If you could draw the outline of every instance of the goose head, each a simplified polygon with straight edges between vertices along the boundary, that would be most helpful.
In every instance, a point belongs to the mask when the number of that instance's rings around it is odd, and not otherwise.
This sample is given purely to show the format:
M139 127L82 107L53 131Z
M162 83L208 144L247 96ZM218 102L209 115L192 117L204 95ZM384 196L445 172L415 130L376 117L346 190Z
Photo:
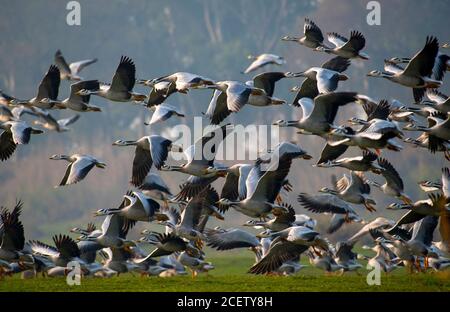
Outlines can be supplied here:
M76 95L82 96L86 96L90 95L94 93L95 92L87 89L82 89L78 91L77 90Z
M56 160L66 160L70 158L70 156L61 154L55 154L50 157L49 158L49 159Z
M367 75L367 76L372 77L382 77L384 76L383 72L382 72L378 70L374 70L370 71Z
M411 60L408 58L396 57L392 57L394 58L389 59L389 62L391 62L395 64L406 63L407 63Z
M113 146L123 146L134 145L137 143L134 141L118 140L112 143Z
M100 209L95 212L94 211L94 216L106 216L110 214L110 210L106 208L102 208L104 209Z
M299 38L291 36L284 36L280 39L283 41L295 41L299 40Z
M385 208L391 210L403 210L408 208L409 206L410 205L405 205L397 203L393 203L389 205Z
M276 125L280 127L287 127L289 125L288 121L284 120L279 120L275 121L272 125Z
M320 189L319 192L324 193L332 194L336 194L338 193L337 191L327 187L324 187Z

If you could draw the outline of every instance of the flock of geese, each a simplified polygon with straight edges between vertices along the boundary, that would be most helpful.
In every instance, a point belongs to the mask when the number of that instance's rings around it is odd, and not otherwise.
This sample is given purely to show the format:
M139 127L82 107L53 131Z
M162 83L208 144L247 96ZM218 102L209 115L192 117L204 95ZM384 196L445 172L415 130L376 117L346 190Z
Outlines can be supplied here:
M171 117L184 118L180 110L165 103L173 93L187 94L194 89L210 89L213 94L205 116L215 127L185 150L161 135L153 134L133 140L118 139L113 145L134 147L131 180L133 189L127 192L115 208L98 209L94 216L104 218L100 229L90 222L85 228L75 227L69 231L78 236L76 240L65 234L53 235L53 246L36 240L25 241L24 228L20 220L23 204L20 200L12 209L2 207L0 215L0 276L22 273L25 278L41 274L49 276L61 276L68 273L67 264L72 261L79 262L84 276L110 276L127 272L164 276L186 274L188 268L193 276L215 269L206 259L204 244L220 251L243 248L253 251L257 260L248 272L255 274L294 274L302 268L299 257L306 256L311 265L328 273L354 271L362 268L361 260L365 259L374 267L377 263L386 273L403 266L411 272L433 270L438 271L450 266L450 170L443 167L440 180L420 181L420 187L427 193L426 199L413 202L405 192L404 184L398 171L382 154L382 150L402 151L399 139L412 146L438 153L450 161L450 99L438 90L449 67L449 59L435 37L427 37L424 46L411 58L397 56L385 61L383 71L373 70L367 76L384 78L401 86L412 89L414 106L407 106L397 101L375 100L356 92L337 91L339 84L349 78L344 73L353 61L362 62L370 58L364 51L366 40L360 31L351 31L348 38L333 32L326 35L332 46L325 43L322 31L312 20L306 18L303 37L284 36L282 40L291 41L317 52L333 55L326 63L298 72L262 72L249 81L216 81L197 74L178 72L156 79L136 79L135 63L123 55L110 84L80 78L81 69L97 61L93 59L68 64L60 51L39 85L36 97L25 101L1 92L0 99L0 159L6 163L18 147L29 143L32 136L49 131L67 131L80 115L58 120L51 115L53 110L67 109L80 113L101 112L102 108L88 104L92 95L116 102L139 102L154 112L149 124L162 123ZM293 142L282 142L272 150L263 152L256 161L225 166L214 161L217 145L233 132L233 125L223 122L230 114L239 112L246 105L258 106L287 105L285 100L274 97L277 80L300 78L304 80L292 90L297 93L291 105L293 110L302 109L302 119L273 121L280 127L294 127L299 134L324 138L324 147L315 166L319 168L341 167L349 171L339 179L334 177L331 186L324 187L316 194L298 193L298 203L311 214L330 214L328 233L318 233L316 220L309 215L296 213L293 206L282 199L294 189L288 179L293 161L307 161L313 156ZM92 155L51 155L52 160L66 160L69 164L58 186L80 183L92 171L106 168L106 164ZM373 187L395 200L387 209L406 211L398 221L379 217L365 221L360 215L361 208L373 212L380 209L371 195ZM262 230L258 235L240 228L207 227L209 219L223 220L230 207L249 218L244 226ZM333 123L338 110L349 103L360 103L367 118L352 117L344 126ZM284 65L284 58L270 53L249 58L253 61L243 73L248 74L269 64ZM174 195L157 171L178 171L187 176L178 193ZM352 222L361 224L362 228L346 240L333 244L325 237ZM155 223L165 227L164 233L146 229L139 240L126 239L136 222ZM370 257L352 251L355 244L370 237L374 256ZM70 96L63 100L58 99L59 84L64 79L71 81ZM181 165L168 164L171 153L184 153L186 161ZM148 96L133 91L135 83L151 88ZM339 158L350 148L360 151L360 156ZM224 183L220 193L211 184L222 179ZM420 132L417 138L406 138L405 131ZM22 118L30 114L34 120L33 127ZM153 246L150 253L145 252L144 244ZM434 234L437 227L441 235Z

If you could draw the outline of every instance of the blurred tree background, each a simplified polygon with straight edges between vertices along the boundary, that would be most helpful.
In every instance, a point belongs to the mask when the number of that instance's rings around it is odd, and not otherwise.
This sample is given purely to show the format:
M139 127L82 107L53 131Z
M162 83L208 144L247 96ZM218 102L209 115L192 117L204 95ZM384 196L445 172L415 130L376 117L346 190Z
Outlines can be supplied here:
M66 22L66 1L33 0L2 1L0 15L0 89L19 98L30 98L35 95L38 83L52 62L55 51L60 48L68 62L94 57L100 60L82 71L82 77L109 82L122 54L131 57L137 65L137 78L153 78L178 71L188 71L218 80L247 80L251 78L240 73L249 63L247 54L274 53L284 56L288 63L281 67L269 66L264 70L301 71L324 62L329 57L293 43L280 41L283 35L301 35L304 17L311 17L325 33L334 31L347 36L352 29L360 30L367 39L365 51L372 57L369 61L353 61L348 73L351 78L340 85L340 90L357 91L377 99L398 99L408 105L412 103L411 91L380 79L368 79L365 74L372 69L381 69L385 57L410 56L422 47L427 35L435 35L443 42L450 41L447 22L450 4L447 0L381 0L381 26L369 26L366 22L367 0L310 0L306 1L238 0L161 0L143 1L108 0L81 1L81 26L69 26ZM11 207L18 198L25 202L23 219L28 238L48 238L52 233L63 232L92 218L92 212L98 209L116 206L129 185L133 152L131 148L112 148L111 143L118 138L135 139L145 134L162 133L169 136L171 127L181 122L192 126L193 116L201 116L208 106L211 91L199 90L186 95L174 94L167 102L180 108L188 117L149 127L142 124L151 114L140 106L128 103L112 103L93 96L91 103L102 107L103 112L82 114L82 118L72 126L72 131L35 136L29 146L21 146L10 160L0 163L0 204ZM402 153L383 152L403 176L408 194L415 200L425 197L415 182L425 178L438 179L440 168L447 164L442 155L433 155L406 145ZM105 171L94 169L85 181L77 185L54 189L63 175L66 164L49 160L49 156L56 153L91 153L109 164ZM341 174L345 171L311 168L312 161L297 161L293 167L289 177L295 188L287 200L294 205L298 213L306 212L295 202L298 192L315 192L322 186L329 185L331 173ZM269 124L278 119L301 118L300 110L286 106L280 107L258 108L246 107L238 114L233 115L226 121L242 124ZM321 139L296 135L295 130L282 128L280 132L282 139L296 141L317 159L324 143ZM286 79L278 84L275 96L291 102L295 95L288 90L301 80ZM186 176L175 173L161 173L175 193ZM363 112L355 103L339 111L337 122L344 122L350 115ZM379 212L397 218L399 213L388 213L384 207L390 201L373 189ZM230 210L226 223L230 225L243 224L245 217ZM61 84L59 99L68 96L69 83L65 80ZM54 112L59 117L72 115L70 111ZM350 226L336 235L345 236L345 231L358 226ZM447 81L441 91L448 93L449 85ZM324 226L330 217L322 217L321 221ZM137 86L137 92L149 92ZM353 155L358 151L352 150L345 155Z

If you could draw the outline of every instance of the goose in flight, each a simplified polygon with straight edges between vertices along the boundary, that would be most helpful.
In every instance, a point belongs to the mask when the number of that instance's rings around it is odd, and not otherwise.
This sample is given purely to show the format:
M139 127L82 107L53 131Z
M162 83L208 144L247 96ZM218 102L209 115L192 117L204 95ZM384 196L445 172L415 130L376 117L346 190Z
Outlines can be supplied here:
M94 157L90 155L74 154L70 156L66 155L61 155L55 154L50 157L50 159L55 160L65 160L69 162L64 176L59 185L60 186L74 184L79 182L84 179L93 167L97 167L103 169L106 167L106 163L101 162Z
M286 207L275 204L274 203L288 174L294 157L287 155L279 156L278 162L275 162L268 167L266 171L261 170L261 163L257 162L248 175L246 181L246 197L240 200L230 200L226 198L222 198L217 202L224 207L232 207L247 216L254 218L265 218L269 213L275 209L287 210Z
M42 134L44 131L30 127L25 121L9 121L4 123L0 124L0 129L4 129L0 134L0 160L4 161L8 159L14 152L17 146L23 144L28 144L30 140L32 134Z
M60 76L61 80L74 80L78 81L83 79L79 75L78 77L79 72L87 66L97 62L97 58L84 60L79 61L68 64L63 56L61 51L57 50L55 54L54 61L58 67L60 71Z
M345 38L345 37L336 33L327 33L328 41L334 44L335 48L330 48L323 46L319 46L314 50L318 51L336 55L339 56L350 59L359 59L368 60L369 56L361 51L365 46L366 41L364 36L358 31L351 31L350 35L350 39Z
M403 133L398 128L396 124L388 120L376 119L372 119L371 121L366 123L362 129L356 132L350 127L340 127L331 131L331 136L338 139L335 141L328 141L327 144L333 147L343 144L347 146L357 146L363 149L374 149L378 155L381 153L380 149L387 148L394 151L400 151L402 147L396 143L393 139L397 137L403 138Z
M166 233L162 234L158 233L152 233L153 235L149 238L142 240L156 246L156 248L152 251L145 257L134 262L138 264L146 261L151 258L167 256L176 253L182 252L188 250L194 254L199 253L199 250L190 243L189 241L182 238L174 233Z
M364 150L370 148L374 148L377 155L381 154L380 149L385 148L395 151L401 151L402 147L392 140L392 137L401 135L395 133L399 131L393 123L381 120L374 120L370 128L364 129L364 127L360 130L358 132L347 126L342 126L331 131L327 142L322 150L320 158L317 164L321 164L333 161L346 152L349 146L357 146Z
M427 216L440 216L447 219L450 215L450 208L446 206L447 204L447 200L445 196L441 194L439 195L432 193L428 195L428 199L422 200L417 201L410 204L403 204L393 203L388 206L387 209L396 211L397 210L408 210L408 212L399 219L394 226L386 231L391 234L401 225L413 223L418 221L422 219Z
M297 257L304 252L311 246L317 247L326 250L330 249L328 243L325 239L321 237L319 233L306 227L298 226L294 226L281 231L268 234L269 236L274 238L266 255L254 265L250 268L248 272L254 274L263 274L277 270L285 261L291 260Z
M189 200L184 206L179 220L173 217L168 219L172 221L164 223L179 236L191 241L196 241L198 243L205 238L203 231L210 214L213 215L223 220L223 214L215 206L216 202L220 199L214 188L208 186L197 195L189 199Z
M186 72L177 72L172 74L151 80L141 80L140 83L155 88L155 86L159 85L157 91L165 90L166 97L175 91L177 92L186 94L190 89L200 89L214 84L214 81L208 78L199 75ZM158 85L163 82L169 83L165 85L164 84Z
M74 115L68 118L60 119L56 120L47 110L36 108L34 110L35 114L43 120L35 120L34 123L35 124L45 128L45 129L54 131L59 132L65 132L71 129L67 127L74 123L79 119L80 115Z
M81 81L71 84L70 89L70 94L68 98L60 102L59 105L66 108L76 111L81 112L90 112L88 111L100 112L101 108L89 104L90 98L90 94L84 95L80 95L79 91L83 90L87 90L98 91L100 87L100 83L96 80L87 80L85 81Z
M335 189L328 188L326 187L321 189L320 192L332 194L347 202L354 204L363 204L367 210L371 212L376 211L375 207L376 203L373 199L369 197L370 191L370 186L367 180L364 176L362 172L351 171L350 176L345 175L344 173L343 177L336 182Z
M62 234L53 236L53 240L55 247L51 246L39 241L34 240L30 242L30 246L33 253L37 255L42 256L50 260L56 266L66 267L69 262L73 261L77 261L82 264L84 264L80 258L80 251L76 243L73 239L66 235L60 235Z
M286 60L281 56L280 56L273 54L269 54L265 53L257 56L250 55L249 54L248 59L253 60L253 61L243 73L243 74L247 74L258 69L270 64L281 65L286 64Z
M327 136L332 129L337 128L333 123L338 111L339 107L343 106L352 102L358 101L360 96L354 92L331 92L333 93L323 94L312 99L304 97L299 100L299 103L302 109L303 113L302 119L294 121L288 121L280 120L275 122L274 124L282 127L295 127L299 129L299 133L306 134L310 134L322 136Z
M292 92L297 92L296 96L292 104L292 105L298 107L300 103L298 102L301 98L305 97L313 99L319 95L319 91L317 87L317 82L315 79L307 78L303 80L303 81L300 87L296 86L291 89ZM337 56L327 61L321 65L321 68L329 70L330 72L334 72L341 73L348 69L351 63L352 62L348 59Z
M229 133L229 131L234 129L233 125L228 124L217 128L205 134L192 145L187 148L184 152L188 162L180 166L170 165L160 168L165 171L176 171L192 175L194 176L206 178L215 177L219 174L223 175L221 169L214 167L214 158L219 146ZM209 146L209 150L205 150L205 146Z
M129 102L127 101L143 102L147 97L143 94L136 93L132 91L135 84L136 78L135 79L136 70L134 62L128 56L121 56L120 62L112 79L112 84L100 84L100 88L97 90L80 89L77 93L78 95L85 96L93 94L107 99L111 101L120 102Z
M295 211L291 205L285 204L281 204L288 210L286 211L282 210L274 215L276 217L267 221L250 220L245 223L244 226L251 226L257 228L262 228L270 230L275 232L280 231L295 225L301 225L296 222L296 218Z
M24 228L19 218L21 214L23 205L22 201L18 201L12 211L8 211L5 207L0 207L0 261L12 262L25 261L29 260L29 256L24 251L25 240L24 233Z
M450 97L442 93L435 89L427 89L426 94L429 99L430 100L425 100L421 102L421 104L429 106L435 109L440 112L447 114L450 113Z
M40 83L38 89L37 95L33 98L25 101L16 99L12 100L12 104L17 105L34 106L42 109L65 108L58 103L60 103L57 99L59 91L60 81L60 72L57 66L51 65L43 78Z
M252 81L248 81L246 84L236 81L222 81L216 82L214 86L210 86L209 88L215 89L209 105L205 115L214 125L219 124L232 113L237 113L246 104L254 106L282 105L286 101L272 97L274 90L276 81L285 78L295 77L295 74L289 72L285 73L277 72L267 72L255 76Z
M385 184L381 185L379 183L371 181L369 183L377 187L382 190L384 194L395 197L399 198L407 204L412 204L412 202L408 195L404 194L404 184L402 179L397 171L390 162L383 158L378 158L377 161L379 165L382 169L380 174L385 178L386 182Z
M176 84L169 81L163 81L156 83L153 82L153 80L143 80L141 79L136 81L138 84L150 87L151 89L146 101L143 103L148 107L156 106L161 104L165 102L169 96L177 91ZM183 91L179 93L186 94L187 91L183 92Z
M341 214L345 216L345 221L350 222L353 218L358 220L358 215L351 205L337 196L332 194L326 194L310 195L306 193L300 193L297 200L305 209L314 213L324 213Z
M321 67L312 67L304 71L296 74L297 76L306 78L315 81L317 89L320 94L329 93L334 91L337 89L339 81L343 81L348 80L348 76L338 71L331 70L327 68Z
M317 164L312 166L327 168L336 167L340 167L345 168L352 171L370 171L376 174L380 174L382 172L383 168L375 162L378 157L376 154L371 152L367 150L363 150L362 156L349 157Z
M151 106L149 110L153 110L153 113L151 119L148 123L145 123L145 125L151 125L163 122L167 120L173 116L184 117L185 117L185 115L181 113L178 109L170 105L166 104L162 104L155 107L156 106Z
M253 234L243 230L237 228L223 229L219 227L218 228L205 230L207 245L208 246L220 251L229 250L239 248L249 248L253 250L259 246L260 242L258 238Z
M151 135L149 136L145 136L137 140L133 141L116 140L113 144L115 146L136 146L132 169L132 173L131 184L137 187L141 185L153 165L154 164L157 169L161 169L168 156L169 151L173 150L174 151L182 152L181 148L172 144L172 141L161 136L157 135Z
M422 131L427 134L428 140L428 148L432 154L439 150L446 150L445 146L449 144L450 138L450 118L448 114L444 114L436 112L430 115L427 119L428 123L427 127L416 124L409 124L404 126L403 129L407 130L418 131Z
M280 39L286 41L291 41L296 42L302 45L312 49L316 49L318 47L324 47L323 40L324 42L324 37L320 28L309 18L305 18L305 20L303 28L303 32L304 36L300 38L301 37L285 36Z
M142 192L145 195L153 199L158 200L165 202L166 206L168 205L168 201L172 198L173 195L167 185L164 181L158 174L150 172L145 178L142 184L138 187Z
M132 191L134 192L129 192L123 196L123 201L121 206L117 208L100 209L95 212L95 216L115 215L116 214L125 218L132 221L136 221L151 222L155 220L162 221L167 220L167 216L159 211L161 206L154 200L146 196L142 192Z
M450 71L450 56L447 55L440 52L438 52L437 57L436 57L433 69L433 75L436 80L441 81L442 81L446 72L446 71ZM388 60L392 63L395 64L399 64L408 63L412 60L410 58L402 57L394 57Z
M105 218L102 224L100 233L95 231L89 235L80 237L80 241L84 241L93 242L99 245L99 248L104 248L108 247L113 248L129 248L135 245L135 243L126 239L126 237L130 229L134 226L136 222L128 219L117 214L108 214ZM120 205L118 209L121 209L126 206L125 198ZM131 195L131 192L126 193Z
M414 100L418 103L421 101L425 93L426 88L438 88L441 86L442 82L431 78L435 61L439 48L438 40L434 37L427 37L426 43L422 50L415 55L404 69L400 66L390 61L385 61L384 72L376 70L369 72L368 76L373 77L381 77L402 85L413 89Z

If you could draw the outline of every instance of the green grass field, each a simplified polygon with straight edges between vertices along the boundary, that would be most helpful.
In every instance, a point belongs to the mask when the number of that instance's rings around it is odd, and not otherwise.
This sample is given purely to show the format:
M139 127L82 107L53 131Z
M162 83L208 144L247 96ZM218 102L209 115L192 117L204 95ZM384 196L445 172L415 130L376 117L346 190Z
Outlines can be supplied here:
M256 276L245 273L253 262L253 257L247 251L216 254L207 260L211 260L217 268L207 275L203 274L192 280L190 275L167 278L153 277L142 277L138 274L123 274L118 277L106 278L83 278L80 286L68 286L63 278L45 278L39 277L35 279L23 280L18 275L0 280L0 291L48 291L52 292L63 291L164 291L197 291L201 292L214 291L259 291L263 292L286 291L300 292L305 291L442 291L450 292L450 272L407 274L404 269L399 269L388 275L382 274L380 286L369 286L366 282L366 270L361 270L359 275L355 273L347 273L342 276L327 276L321 271L315 268L308 267L303 269L294 276L287 277L281 276Z

